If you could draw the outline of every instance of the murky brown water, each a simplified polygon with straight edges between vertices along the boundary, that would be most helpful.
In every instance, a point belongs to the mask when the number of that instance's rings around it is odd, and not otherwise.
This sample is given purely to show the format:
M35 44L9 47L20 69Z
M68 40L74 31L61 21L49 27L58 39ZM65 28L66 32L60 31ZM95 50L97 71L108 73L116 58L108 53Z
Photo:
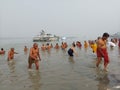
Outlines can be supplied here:
M93 54L91 49L90 48L86 51L85 52L84 48L80 49L76 48L79 56L78 57L70 58L69 57L66 51L60 50L51 49L51 51L50 52L46 51L40 51L40 53L42 60L40 63L40 70L38 71L35 70L35 65L32 66L32 70L29 71L27 67L28 63L27 61L28 57L28 52L26 55L23 51L24 44L19 43L14 46L16 51L20 53L16 55L15 54L15 58L13 62L8 62L7 59L7 51L5 55L1 56L0 57L0 90L119 90L120 88L120 51L117 46L112 49L108 48L108 50L110 58L109 70L107 73L102 70L103 68L103 62L98 70L95 66L96 58L95 54ZM7 45L3 47L8 51L8 50L12 45ZM32 47L32 43L29 43L28 47Z

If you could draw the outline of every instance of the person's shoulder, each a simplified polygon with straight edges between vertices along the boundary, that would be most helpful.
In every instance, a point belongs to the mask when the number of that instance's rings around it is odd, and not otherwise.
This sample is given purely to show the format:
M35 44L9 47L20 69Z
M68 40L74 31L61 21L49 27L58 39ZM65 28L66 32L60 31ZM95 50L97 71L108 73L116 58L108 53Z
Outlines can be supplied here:
M33 50L33 47L31 47L30 50Z
M100 39L97 40L97 42L99 42L103 41L101 37Z

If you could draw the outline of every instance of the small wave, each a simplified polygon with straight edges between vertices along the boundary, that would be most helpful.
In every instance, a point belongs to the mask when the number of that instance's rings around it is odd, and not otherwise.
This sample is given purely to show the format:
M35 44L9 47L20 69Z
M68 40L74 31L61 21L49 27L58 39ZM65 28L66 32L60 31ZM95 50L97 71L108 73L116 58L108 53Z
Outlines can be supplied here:
M112 87L118 89L120 88L120 85L116 86Z

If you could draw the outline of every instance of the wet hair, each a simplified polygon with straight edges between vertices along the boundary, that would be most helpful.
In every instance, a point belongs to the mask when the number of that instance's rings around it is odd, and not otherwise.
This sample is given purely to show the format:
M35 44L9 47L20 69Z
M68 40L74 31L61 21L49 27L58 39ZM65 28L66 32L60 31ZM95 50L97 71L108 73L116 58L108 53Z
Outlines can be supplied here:
M76 46L75 43L72 43L72 46L75 47Z
M45 44L48 45L49 45L49 43Z
M103 37L109 37L109 34L105 32L104 34L103 32Z
M4 50L2 47L1 50Z

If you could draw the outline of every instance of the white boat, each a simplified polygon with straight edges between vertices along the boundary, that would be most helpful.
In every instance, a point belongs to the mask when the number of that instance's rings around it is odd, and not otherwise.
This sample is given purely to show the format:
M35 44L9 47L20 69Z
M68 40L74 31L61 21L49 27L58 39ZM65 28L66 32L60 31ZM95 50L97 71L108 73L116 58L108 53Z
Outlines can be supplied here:
M40 35L33 37L33 41L35 42L36 41L55 41L59 40L59 36L54 35L46 33L45 32L43 29L40 33Z

